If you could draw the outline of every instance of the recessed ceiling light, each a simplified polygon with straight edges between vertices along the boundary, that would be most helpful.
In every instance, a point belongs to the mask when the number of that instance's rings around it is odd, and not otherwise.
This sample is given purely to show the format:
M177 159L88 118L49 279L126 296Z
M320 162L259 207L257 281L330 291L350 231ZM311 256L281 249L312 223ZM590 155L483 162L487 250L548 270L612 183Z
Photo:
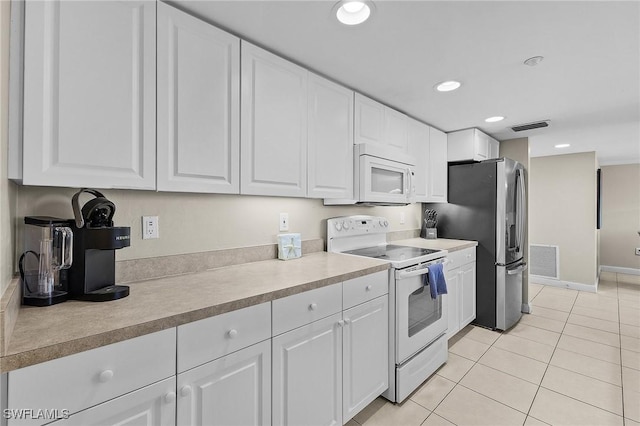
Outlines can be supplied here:
M558 144L553 147L557 148L565 148L570 147L570 144L566 144L567 143L563 144Z
M441 92L445 92L452 91L457 89L461 86L461 82L450 80L452 81L447 81L439 83L435 86L436 90Z
M532 67L537 65L545 58L542 56L536 56L529 58L524 61L524 64Z
M363 1L342 1L337 5L336 18L342 23L346 25L357 25L366 21L371 16L371 9L370 5L371 3Z
M501 116L492 116L494 117L490 117L486 119L485 118L485 122L490 123L498 122L504 120L505 117Z

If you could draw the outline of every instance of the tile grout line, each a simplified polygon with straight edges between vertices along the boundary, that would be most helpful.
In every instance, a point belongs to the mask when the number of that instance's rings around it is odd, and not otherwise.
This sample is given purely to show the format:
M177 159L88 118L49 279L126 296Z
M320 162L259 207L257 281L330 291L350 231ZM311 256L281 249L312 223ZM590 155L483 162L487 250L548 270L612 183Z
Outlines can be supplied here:
M570 310L562 330L555 345L552 353L547 364L535 394L530 405L528 410L526 414L528 418L531 414L531 410L534 404L539 392L542 387L542 384L546 375L558 345L561 338L568 322L569 317L577 299L577 296L576 296L571 306Z
M618 296L617 300L618 312L618 329L619 333L618 334L620 346L619 350L620 358L620 370L621 390L622 408L622 412L623 424L626 424L625 420L625 397L624 380L623 373L622 352L622 345L621 328L620 323L621 325L620 306L620 300ZM616 275L616 290L618 290L617 273Z

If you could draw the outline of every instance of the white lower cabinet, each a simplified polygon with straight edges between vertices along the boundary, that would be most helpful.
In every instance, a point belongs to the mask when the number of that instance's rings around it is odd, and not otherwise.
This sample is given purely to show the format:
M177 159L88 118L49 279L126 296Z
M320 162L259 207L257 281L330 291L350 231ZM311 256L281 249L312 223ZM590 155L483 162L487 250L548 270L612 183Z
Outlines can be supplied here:
M273 338L273 382L272 387L273 425L342 425L342 314L338 313L285 333Z
M175 391L176 381L174 376L170 378L119 397L73 415L66 419L56 421L52 424L58 426L133 426L141 425L170 426L175 425L176 405L176 395Z
M344 327L343 332L343 415L342 422L346 423L388 388L389 369L388 356L388 296L385 295L347 310L343 314Z
M448 255L449 262L445 271L448 292L447 296L448 300L448 324L447 337L450 338L463 328L474 320L476 316L476 248L469 248L459 251L453 252Z
M236 425L240 426L257 425L269 425L271 421L271 400L270 396L271 366L271 341L266 340L185 372L178 375L177 384L178 397L177 402L177 425L204 425L211 426Z

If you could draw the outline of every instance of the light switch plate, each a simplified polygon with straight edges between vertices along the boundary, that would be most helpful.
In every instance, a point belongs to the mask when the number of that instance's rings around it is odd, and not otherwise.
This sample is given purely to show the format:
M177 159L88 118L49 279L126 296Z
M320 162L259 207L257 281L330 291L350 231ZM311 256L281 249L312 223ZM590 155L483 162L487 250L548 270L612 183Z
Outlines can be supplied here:
M288 213L280 213L279 222L279 231L288 231L289 229L289 217Z

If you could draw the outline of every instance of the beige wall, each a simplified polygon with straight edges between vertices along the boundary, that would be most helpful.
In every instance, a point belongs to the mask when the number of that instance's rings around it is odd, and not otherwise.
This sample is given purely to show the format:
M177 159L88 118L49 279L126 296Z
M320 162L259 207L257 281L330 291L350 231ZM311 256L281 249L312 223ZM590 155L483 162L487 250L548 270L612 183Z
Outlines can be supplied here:
M530 244L559 245L560 280L569 282L594 285L597 277L596 189L596 172L597 164L595 152L532 158L531 162L529 186L530 190L530 227L529 240Z
M324 206L322 200L310 199L207 194L165 193L130 190L103 190L104 195L116 204L115 224L119 226L130 226L132 234L131 247L118 250L117 260L142 258L207 251L219 249L275 243L278 232L279 212L288 212L290 221L290 232L301 232L303 240L326 237L326 224L323 219L336 216L355 214L366 214L384 216L389 219L393 231L420 229L421 215L421 203L402 207L386 207ZM19 187L17 215L20 223L18 227L18 252L22 248L22 218L26 215L48 215L65 218L72 218L71 197L78 190L66 188ZM159 215L159 240L141 240L141 219L143 215ZM81 205L93 197L85 193L81 198ZM405 224L399 224L401 212L405 214Z
M525 186L527 197L527 206L529 206L529 181L530 159L530 151L528 138L518 138L500 142L499 156L509 158L519 162L525 167ZM527 214L527 219L525 226L524 251L525 250L524 256L529 264L529 250L528 246L529 236L529 214ZM529 271L527 270L523 275L523 303L528 303L529 298L528 293Z
M4 293L13 275L14 218L15 210L15 198L16 192L14 184L7 180L7 158L8 118L9 40L10 1L0 1L0 296Z
M640 256L635 256L635 248L640 246L640 237L638 233L640 229L640 164L608 166L601 167L602 189L602 223L600 239L601 265L606 266L611 266L636 269L640 271Z

